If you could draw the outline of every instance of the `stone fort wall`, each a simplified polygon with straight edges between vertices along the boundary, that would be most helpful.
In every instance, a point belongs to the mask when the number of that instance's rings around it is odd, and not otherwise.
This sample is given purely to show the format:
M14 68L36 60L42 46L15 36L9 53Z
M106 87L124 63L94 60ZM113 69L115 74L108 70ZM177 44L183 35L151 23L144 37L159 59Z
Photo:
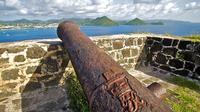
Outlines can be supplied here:
M65 86L65 81L68 75L74 72L73 68L70 62L67 52L63 48L62 43L58 40L40 40L38 41L28 41L9 43L0 43L0 112L48 112L52 111L61 112L68 110L69 111L71 110L68 108L69 104L67 90ZM199 80L200 78L200 69L199 65L200 61L199 54L199 48L200 44L196 42L186 41L175 39L164 38L152 36L140 35L115 35L111 36L107 36L92 38L93 42L101 48L122 66L126 69L132 68L136 69L141 66L150 66L165 70L170 72L176 74ZM194 58L189 58L191 54Z

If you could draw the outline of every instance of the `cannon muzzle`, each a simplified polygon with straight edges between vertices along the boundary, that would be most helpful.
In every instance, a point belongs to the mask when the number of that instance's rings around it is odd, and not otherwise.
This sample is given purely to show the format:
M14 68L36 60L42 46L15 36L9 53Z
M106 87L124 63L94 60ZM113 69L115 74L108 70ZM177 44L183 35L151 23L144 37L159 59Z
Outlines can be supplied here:
M79 27L75 23L68 21L66 21L59 24L57 31L58 36L62 41L64 43L64 47L67 51L71 60L73 66L80 82L82 86L90 107L90 111L95 112L171 112L171 109L166 105L149 90L140 83L137 79L132 76L115 61L101 49L92 42L85 34L81 32Z

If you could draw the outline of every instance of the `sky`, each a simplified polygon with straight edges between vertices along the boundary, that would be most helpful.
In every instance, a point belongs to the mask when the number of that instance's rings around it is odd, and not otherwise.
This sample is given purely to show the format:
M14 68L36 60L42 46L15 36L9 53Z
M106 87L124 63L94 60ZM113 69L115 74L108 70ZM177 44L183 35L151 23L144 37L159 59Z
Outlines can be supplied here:
M36 19L45 20L51 19L70 18L94 18L103 16L107 16L112 19L117 20L129 20L133 19L137 17L145 20L158 19L164 19L177 20L195 22L200 22L200 0L0 0L0 20L11 20L22 19L22 18L34 20Z

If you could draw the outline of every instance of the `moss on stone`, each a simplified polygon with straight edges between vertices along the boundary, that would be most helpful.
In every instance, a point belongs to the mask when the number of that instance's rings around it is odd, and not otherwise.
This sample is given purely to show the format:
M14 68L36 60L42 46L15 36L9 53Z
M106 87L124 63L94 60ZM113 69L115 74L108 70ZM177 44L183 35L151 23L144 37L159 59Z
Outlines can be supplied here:
M6 48L0 48L0 54L3 54L6 50Z
M123 57L130 57L130 49L129 48L127 49L123 49L122 52Z
M1 76L3 80L12 80L10 79L16 80L19 76L18 71L19 73L19 69L9 69L11 70L6 70L2 71Z
M15 94L17 93L13 92L9 92L5 90L6 91L1 92L0 95L0 99L5 98L6 98ZM1 112L1 111L0 110L0 112Z
M125 44L126 46L130 46L133 45L133 40L134 39L130 38L126 40L125 39Z
M31 74L35 72L37 68L37 66L28 66L26 70L27 75L28 74Z
M17 55L16 57L15 55L14 61L17 62L24 62L26 60L24 56L22 55Z
M5 107L5 105L0 105L0 112L5 112L6 105Z
M132 53L132 56L136 56L139 55L138 49L134 48L135 49L131 49Z
M8 88L12 88L12 89L16 87L17 85L17 83L13 82L14 83L9 83L5 85L3 85L3 87Z
M119 41L120 42L113 42L113 48L115 49L119 49L123 48L123 42Z
M34 59L43 57L45 53L46 53L44 49L38 46L33 46L35 47L28 48L26 54L27 52L27 58Z
M0 64L4 64L9 62L9 59L7 58L0 58Z
M140 37L138 40L138 45L142 45L143 43L143 41Z
M17 46L13 47L7 48L8 53L15 53L24 51L27 46Z

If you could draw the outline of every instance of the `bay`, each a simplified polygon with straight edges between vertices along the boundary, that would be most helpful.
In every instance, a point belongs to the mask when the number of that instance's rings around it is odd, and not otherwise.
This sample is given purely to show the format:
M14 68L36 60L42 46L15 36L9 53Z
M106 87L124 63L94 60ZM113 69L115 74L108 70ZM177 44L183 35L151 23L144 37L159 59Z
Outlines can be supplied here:
M185 36L197 34L200 34L200 24L198 23L189 23L179 24L181 23L174 24L156 25L127 25L111 26L107 27L109 26L104 27L102 26L81 26L81 31L85 33L86 35L91 36L107 35L120 34L134 33L141 32L147 32L157 34L170 34L178 36ZM57 28L29 28L27 29L14 29L0 30L0 42L10 42L26 40L42 39L46 39L57 38L56 29Z

